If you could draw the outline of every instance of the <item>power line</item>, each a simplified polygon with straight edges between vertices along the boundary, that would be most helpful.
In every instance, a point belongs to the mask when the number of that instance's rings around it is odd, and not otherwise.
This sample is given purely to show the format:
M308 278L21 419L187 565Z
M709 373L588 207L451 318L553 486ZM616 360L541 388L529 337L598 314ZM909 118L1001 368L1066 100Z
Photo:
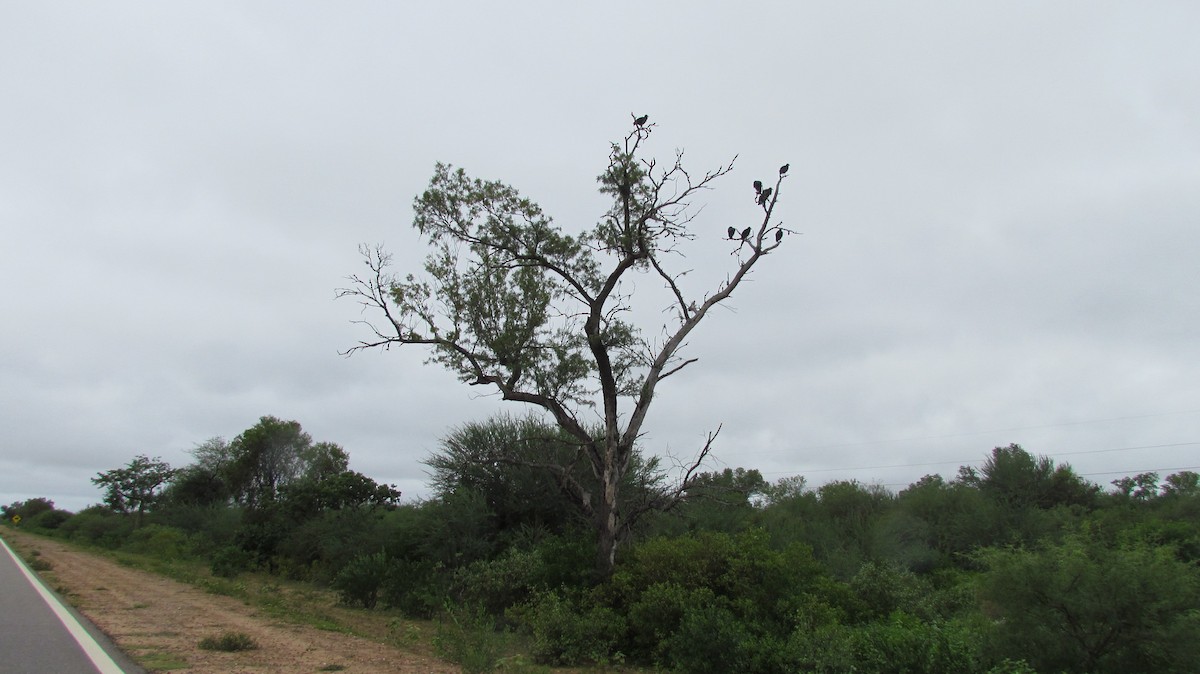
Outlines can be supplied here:
M1162 468L1157 468L1121 471L1113 471L1086 473L1078 474L1081 476L1110 475L1117 474L1125 475L1130 474L1141 474L1153 472L1158 473L1171 471L1190 470L1200 470L1200 466L1182 466L1184 467Z
M948 439L1000 433L1084 425L1102 423L1192 414L1200 413L1200 410L1179 411L1084 420L1071 421L1005 428L938 435L920 436L904 438L873 440L845 443L840 443L802 447L801 450L815 450L832 449L929 440Z
M1080 477L1106 475L1135 475L1153 472L1158 473L1186 470L1200 470L1200 466L1181 466L1183 467L1158 468L1134 470L1095 472L1076 474ZM905 487L910 486L910 483L882 483L881 486L888 487Z
M858 466L814 469L798 472L780 471L760 472L764 475L788 475L851 471L872 470L947 465L975 465L986 459L976 458L964 460L950 460L930 462L866 466ZM1148 449L1153 449L1200 445L1200 441L1183 442L1100 449L1057 453L1056 456L1068 456ZM1176 470L1174 469L1153 469L1157 470ZM1113 473L1119 473L1124 471L1113 471ZM1107 474L1105 473L1091 473L1095 474Z
M1131 450L1138 449L1164 448L1186 446L1200 444L1200 442L1181 442L1179 443L1173 443L1130 447L1106 449L1094 450L1087 450L1072 452L1062 452L1056 454L1059 456L1063 456L1085 454L1099 453Z

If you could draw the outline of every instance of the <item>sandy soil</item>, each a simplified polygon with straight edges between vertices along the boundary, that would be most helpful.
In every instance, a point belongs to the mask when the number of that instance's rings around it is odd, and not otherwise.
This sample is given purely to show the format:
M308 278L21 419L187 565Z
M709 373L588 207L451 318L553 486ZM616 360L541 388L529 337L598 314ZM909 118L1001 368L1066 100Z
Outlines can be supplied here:
M423 655L354 636L286 622L265 615L237 599L208 593L195 587L121 565L103 557L78 551L52 540L6 531L5 538L23 553L32 548L53 567L41 575L124 650L153 671L168 670L182 674L294 674L308 672L339 671L351 674L395 673L404 674L447 674L461 671L457 667ZM201 650L198 642L230 631L243 632L260 644L258 649L232 653Z

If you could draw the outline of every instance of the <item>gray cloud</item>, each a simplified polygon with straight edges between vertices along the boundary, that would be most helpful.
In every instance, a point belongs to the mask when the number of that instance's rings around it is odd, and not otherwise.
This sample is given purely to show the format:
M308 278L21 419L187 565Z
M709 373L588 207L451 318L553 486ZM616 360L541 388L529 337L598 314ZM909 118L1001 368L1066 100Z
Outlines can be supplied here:
M1200 316L1194 251L1200 248L1200 87L1193 27L1199 11L1187 4L883 3L839 7L789 3L620 3L580 8L556 3L444 6L279 4L108 3L6 7L0 26L0 122L7 131L0 154L0 313L0 501L44 495L75 508L100 499L87 479L142 452L186 463L190 446L216 434L231 438L266 413L299 420L316 438L343 443L355 467L416 495L424 492L421 460L453 425L509 408L424 363L420 352L339 356L362 335L357 307L332 295L359 266L358 243L385 243L405 270L419 267L422 252L408 208L439 159L517 186L569 230L590 226L605 209L593 181L631 112L652 114L659 157L686 146L689 167L712 168L738 154L737 169L705 202L686 264L698 291L720 282L730 261L724 227L754 220L748 184L790 161L781 218L798 232L692 339L689 353L702 360L664 384L645 439L647 449L687 456L721 423L720 461L813 480L852 478L901 485L1011 442L1064 459L1106 484L1104 472L1194 466L1199 364L1194 344ZM651 278L639 278L640 313L652 327L665 303Z

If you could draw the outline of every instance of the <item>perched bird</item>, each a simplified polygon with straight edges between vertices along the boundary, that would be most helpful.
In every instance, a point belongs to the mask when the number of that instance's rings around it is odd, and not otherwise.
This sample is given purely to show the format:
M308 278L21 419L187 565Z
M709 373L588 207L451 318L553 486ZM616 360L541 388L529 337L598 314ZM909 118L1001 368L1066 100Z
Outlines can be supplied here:
M734 227L730 226L727 231L729 239L733 239L736 235L737 231Z
M761 194L763 188L763 184L760 180L756 180L752 183L757 194Z
M752 228L748 227L741 232L741 240L747 240L751 234Z
M760 194L758 200L758 205L765 205L769 198L774 188L767 187Z
M635 126L642 127L648 120L648 115L642 115L642 116L635 118L634 121Z
M784 175L788 172L790 165L791 164L785 164L780 167L779 172L780 175Z
M777 243L780 242L783 237L783 231L781 230L777 230L775 234L775 240Z

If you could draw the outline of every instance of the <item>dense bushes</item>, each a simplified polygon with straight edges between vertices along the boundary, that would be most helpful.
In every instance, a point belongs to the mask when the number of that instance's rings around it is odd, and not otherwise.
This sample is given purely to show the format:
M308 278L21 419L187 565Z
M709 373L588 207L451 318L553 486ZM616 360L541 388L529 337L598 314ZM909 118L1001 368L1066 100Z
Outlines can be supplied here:
M158 503L138 528L133 517L96 506L71 516L44 499L4 507L30 528L90 544L168 558L199 557L224 578L255 569L331 585L344 604L438 620L438 650L471 671L491 671L504 651L520 648L542 665L626 664L681 674L706 673L874 672L1004 674L1192 671L1200 653L1200 481L1186 475L1169 476L1160 491L1156 476L1146 474L1103 496L1064 467L1026 456L1012 446L998 449L980 472L964 469L952 482L930 475L897 494L855 482L838 482L810 491L799 478L770 487L753 471L728 471L707 476L702 493L714 499L642 522L639 535L622 547L613 576L599 583L592 574L595 543L574 518L548 518L536 513L556 499L542 494L537 509L527 510L516 493L501 470L488 473L489 496L461 484L431 500L398 506L363 476L344 471L321 483L296 482L250 509L189 499Z
M1107 543L1087 529L1059 543L1048 543L1033 549L986 549L977 554L987 571L980 578L980 595L995 621L993 646L1005 657L1024 657L1040 671L1093 673L1147 671L1170 673L1194 671L1200 656L1200 582L1195 565L1179 561L1171 548L1139 542L1114 545Z

